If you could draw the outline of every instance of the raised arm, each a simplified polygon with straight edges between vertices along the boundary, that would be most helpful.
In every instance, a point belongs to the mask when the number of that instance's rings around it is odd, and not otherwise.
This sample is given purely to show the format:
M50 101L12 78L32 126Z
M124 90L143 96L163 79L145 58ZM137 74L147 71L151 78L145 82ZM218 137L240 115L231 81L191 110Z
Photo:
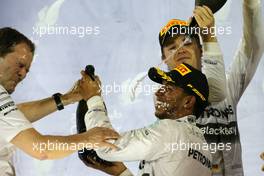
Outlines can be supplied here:
M263 54L264 48L264 33L263 20L261 12L261 0L243 0L243 32L241 40L232 64L229 71L228 78L228 89L232 98L233 102L237 104L240 98L250 82L255 73L260 60Z
M224 64L222 52L221 52L219 44L216 42L205 42L203 46L202 68L202 72L206 75L208 81L209 87L209 102L213 103L215 102L219 102L223 101L226 97L227 88L226 87L226 83L225 66Z
M209 102L213 103L214 102L219 102L225 99L227 90L226 89L226 84L225 67L221 50L217 40L216 34L214 29L215 27L215 21L214 16L212 12L208 7L204 6L197 6L194 11L194 17L198 24L200 28L200 32L203 43L203 54L201 62L202 64L202 71L206 76L208 81L209 87Z
M29 102L21 103L17 105L18 108L25 116L30 122L34 122L56 111L57 110L57 106L53 97L52 95L51 97L39 100ZM68 106L66 105L72 104L81 100L85 97L82 96L83 91L81 87L80 81L81 80L77 81L71 90L66 93L61 95L60 98L60 100L63 106Z
M41 100L39 100L28 102L22 103L17 105L18 109L23 112L23 113L30 122L34 122L56 111L57 109L57 107L53 97L49 97ZM76 88L75 90L71 90L71 91L61 96L61 100L63 105L64 106L80 101L82 98L79 93L76 92Z

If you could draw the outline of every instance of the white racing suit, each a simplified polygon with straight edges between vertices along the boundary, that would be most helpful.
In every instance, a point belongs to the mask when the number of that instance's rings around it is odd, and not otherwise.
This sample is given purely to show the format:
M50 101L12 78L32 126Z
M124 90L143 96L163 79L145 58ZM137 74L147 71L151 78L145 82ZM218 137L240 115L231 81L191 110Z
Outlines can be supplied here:
M96 150L99 157L108 161L136 161L141 160L138 176L173 176L177 175L184 176L193 176L194 171L196 176L211 176L211 155L209 150L203 148L207 146L207 145L202 132L199 128L195 126L195 116L189 115L177 120L166 119L162 120L158 120L153 124L147 127L126 132L120 134L121 136L118 140L113 143L121 149L114 151L106 149L104 150ZM85 123L87 130L88 130L94 127L105 127L112 128L112 126L107 115L105 107L102 98L99 96L95 96L86 101L89 109L85 116ZM128 170L127 173L123 173L122 176L132 175Z
M212 103L212 105L206 108L202 116L197 119L196 124L204 132L207 142L212 144L217 143L219 148L215 154L213 154L213 171L215 176L243 176L242 155L239 133L237 122L237 105L241 96L250 82L256 70L264 49L264 33L261 15L261 4L260 0L244 0L243 9L243 18L244 22L243 29L243 36L227 76L227 95L225 100L219 103Z

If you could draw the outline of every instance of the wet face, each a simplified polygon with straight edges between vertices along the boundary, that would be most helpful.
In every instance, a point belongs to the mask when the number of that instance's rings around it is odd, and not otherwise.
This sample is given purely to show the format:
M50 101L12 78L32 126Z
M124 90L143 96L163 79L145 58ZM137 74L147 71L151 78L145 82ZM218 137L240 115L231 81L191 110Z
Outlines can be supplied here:
M176 52L175 51L181 44L185 39L185 35L181 35L176 38L168 45L163 48L163 60L169 58L169 57L172 58L167 60L169 61L165 61L169 68L171 70L177 66L183 63L183 62L188 64L199 70L201 70L201 49L199 45L195 39L192 39L191 42L186 43L183 47Z
M0 84L9 92L7 93L12 93L19 82L23 80L28 72L30 68L33 57L33 55L29 47L24 43L20 43L22 44L18 44L13 47L13 52L9 53L3 57L0 58Z
M186 97L186 94L185 94L183 89L179 87L176 87L176 86L169 83L165 83L155 94L156 95L155 100L155 116L160 119L175 119L175 116L177 116L177 112L178 112L183 108L184 104L184 97Z

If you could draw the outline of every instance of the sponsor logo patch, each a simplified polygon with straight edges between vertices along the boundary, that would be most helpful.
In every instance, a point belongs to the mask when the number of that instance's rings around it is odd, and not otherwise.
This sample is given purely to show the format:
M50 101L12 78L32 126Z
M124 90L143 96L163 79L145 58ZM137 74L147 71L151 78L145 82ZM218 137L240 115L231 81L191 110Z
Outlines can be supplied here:
M181 64L175 68L173 69L179 72L182 76L184 76L189 73L192 72L190 69L183 64Z

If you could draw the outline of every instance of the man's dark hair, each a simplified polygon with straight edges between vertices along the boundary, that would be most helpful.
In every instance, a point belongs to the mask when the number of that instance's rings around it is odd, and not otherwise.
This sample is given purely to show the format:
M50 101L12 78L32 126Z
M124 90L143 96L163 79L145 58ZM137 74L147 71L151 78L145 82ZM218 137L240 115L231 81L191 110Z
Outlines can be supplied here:
M16 30L12 28L8 27L4 27L6 28L0 28L0 57L3 57L9 53L13 51L15 45L23 43L27 44L30 49L30 50L34 55L35 47L35 46L33 42L24 35Z
M197 118L200 117L203 112L204 112L205 108L205 107L202 106L197 102L196 101L193 112L194 114Z

